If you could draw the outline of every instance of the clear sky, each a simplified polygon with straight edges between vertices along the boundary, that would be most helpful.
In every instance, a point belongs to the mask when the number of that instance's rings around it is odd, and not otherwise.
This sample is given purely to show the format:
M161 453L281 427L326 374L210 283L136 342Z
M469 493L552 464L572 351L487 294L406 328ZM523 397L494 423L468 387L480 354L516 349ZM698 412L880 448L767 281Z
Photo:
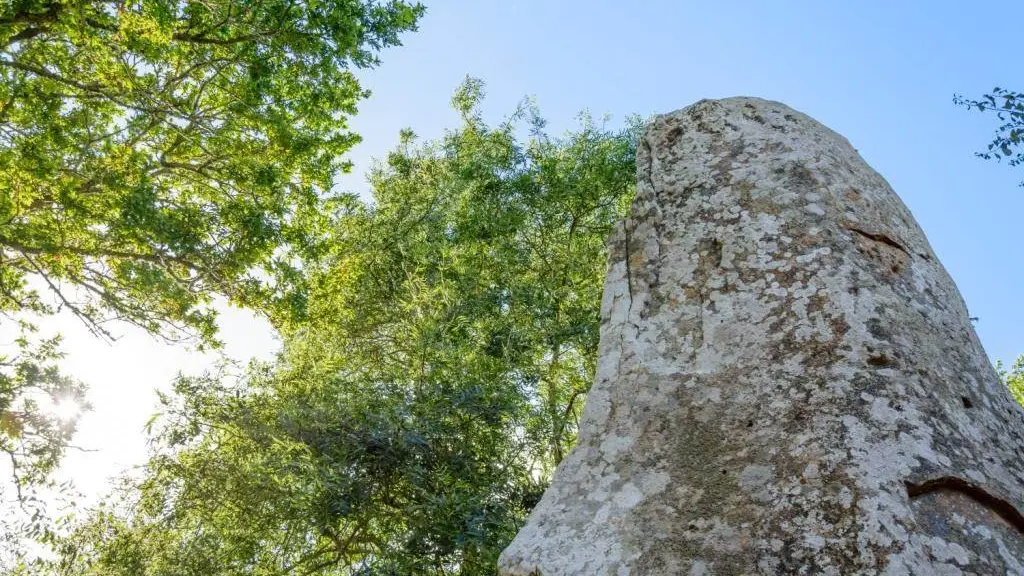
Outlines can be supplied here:
M1024 303L1017 297L1024 272L1024 251L1017 226L1024 212L1024 169L975 159L972 154L986 145L997 119L953 106L953 93L977 96L995 86L1024 90L1024 52L1019 43L1024 2L982 5L945 1L633 1L629 2L548 0L499 2L425 0L428 10L419 32L406 37L405 46L385 52L381 68L361 75L373 93L351 125L365 140L349 155L357 168L340 182L344 189L366 192L363 174L372 157L379 157L397 143L398 130L409 126L425 140L437 137L457 120L448 104L452 91L467 74L487 81L486 116L499 121L523 96L535 96L554 132L569 128L579 110L612 114L614 123L633 113L644 116L680 108L702 98L748 95L778 100L808 114L846 136L872 166L884 176L911 209L962 292L991 359L1009 361L1024 351ZM65 323L70 351L67 367L94 387L95 411L86 417L77 443L100 451L71 455L64 470L89 494L104 489L103 478L142 457L145 442L141 429L151 411L154 387L166 386L176 371L199 372L211 359L158 343L125 328L122 340L110 346L91 341L79 327ZM229 354L240 359L270 356L276 346L266 326L237 311L226 316L223 326Z

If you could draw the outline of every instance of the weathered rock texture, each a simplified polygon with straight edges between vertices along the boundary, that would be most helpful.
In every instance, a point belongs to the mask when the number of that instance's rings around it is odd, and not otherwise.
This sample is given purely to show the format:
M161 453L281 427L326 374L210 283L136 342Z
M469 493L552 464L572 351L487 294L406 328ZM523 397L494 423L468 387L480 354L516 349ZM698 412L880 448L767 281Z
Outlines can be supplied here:
M747 97L703 102L655 119L640 143L637 196L630 216L614 234L602 309L603 324L598 375L586 407L579 445L558 469L551 486L499 563L503 575L974 574L1024 574L1024 465L1024 415L1000 383L973 330L963 300L906 207L842 136L782 104Z

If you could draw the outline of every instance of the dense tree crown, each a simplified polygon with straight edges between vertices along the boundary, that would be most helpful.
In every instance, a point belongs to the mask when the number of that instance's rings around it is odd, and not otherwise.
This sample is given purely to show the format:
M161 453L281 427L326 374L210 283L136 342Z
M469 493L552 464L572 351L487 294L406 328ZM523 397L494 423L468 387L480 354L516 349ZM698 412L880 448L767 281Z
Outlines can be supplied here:
M344 123L364 94L349 67L373 65L377 49L397 43L397 33L412 28L421 10L403 2L232 0L197 1L141 0L133 2L30 0L4 3L0 18L0 171L7 192L0 197L0 310L45 310L45 303L24 279L32 273L41 276L58 300L102 332L101 321L114 316L153 331L193 331L209 339L214 331L208 300L216 292L242 304L257 305L291 297L294 260L311 256L324 232L323 204L344 152L357 140Z
M626 208L633 189L636 128L611 132L585 118L580 128L559 139L547 135L533 108L525 106L499 126L489 127L479 116L480 82L468 81L454 98L464 124L438 142L418 146L410 133L372 174L373 204L350 198L345 212L333 225L329 255L311 273L308 315L304 322L282 324L285 348L274 365L254 367L237 383L216 376L180 379L155 427L157 448L141 482L129 485L120 498L96 512L59 546L61 574L147 575L276 574L489 574L495 571L496 558L539 497L554 467L574 441L578 419L595 367L606 237Z
M350 69L374 65L379 50L398 43L400 33L414 28L423 8L401 1L327 0L4 0L0 5L0 321L0 336L14 338L23 327L16 353L0 357L0 451L10 457L18 489L41 481L55 464L74 426L54 418L41 408L43 403L81 398L82 387L57 373L53 365L60 352L55 341L35 342L30 330L33 320L61 309L77 315L100 337L109 337L108 320L127 321L169 339L193 337L206 344L215 343L213 295L278 316L300 316L305 303L299 265L320 256L333 203L332 178L345 165L342 154L358 140L345 123L365 93Z

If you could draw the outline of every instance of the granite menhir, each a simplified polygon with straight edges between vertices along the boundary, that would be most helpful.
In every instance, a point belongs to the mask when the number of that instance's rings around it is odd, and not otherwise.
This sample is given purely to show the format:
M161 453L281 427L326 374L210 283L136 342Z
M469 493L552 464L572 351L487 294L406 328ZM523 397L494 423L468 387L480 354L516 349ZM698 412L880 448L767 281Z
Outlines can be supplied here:
M638 145L638 191L629 217L614 232L603 299L599 366L583 417L578 445L557 469L552 484L498 564L503 576L623 575L854 574L1024 574L1024 415L1001 382L981 347L959 292L905 205L841 135L780 103L751 98L706 100L653 120Z

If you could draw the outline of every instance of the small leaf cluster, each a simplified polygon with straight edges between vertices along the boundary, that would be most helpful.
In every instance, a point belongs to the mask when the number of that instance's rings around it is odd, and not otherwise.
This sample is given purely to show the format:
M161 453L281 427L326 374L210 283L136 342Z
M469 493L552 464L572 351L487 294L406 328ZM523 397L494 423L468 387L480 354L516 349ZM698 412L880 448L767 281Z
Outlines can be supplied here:
M1024 356L1019 356L1009 369L1006 369L1001 363L997 363L997 372L1019 405L1024 406Z
M960 95L954 96L954 103L981 112L994 112L1001 124L997 127L996 132L986 151L975 154L984 159L1006 160L1010 166L1017 166L1024 163L1024 152L1021 148L1021 144L1024 139L1024 94L995 86L990 93L984 95L978 100L967 99Z

